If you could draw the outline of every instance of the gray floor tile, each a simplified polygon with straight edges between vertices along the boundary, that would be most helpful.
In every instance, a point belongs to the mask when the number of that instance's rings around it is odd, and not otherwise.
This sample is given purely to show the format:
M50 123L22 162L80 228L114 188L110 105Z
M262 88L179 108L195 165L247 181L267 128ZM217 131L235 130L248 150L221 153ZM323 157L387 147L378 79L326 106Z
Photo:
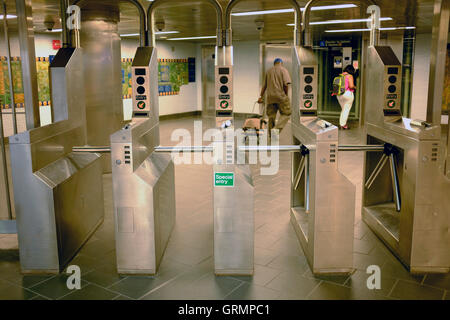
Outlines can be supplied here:
M359 287L353 287L351 288L339 285L324 281L312 292L308 299L313 300L382 300L386 298L372 291Z
M397 260L390 260L385 263L381 269L382 276L385 277L407 280L407 281L421 283L424 277L423 275L414 275L410 274L406 268Z
M29 290L10 283L0 280L0 300L29 300L38 295L36 293Z
M125 278L125 276L121 276L117 274L116 267L115 265L111 266L112 265L105 265L90 272L82 276L83 279L91 283L105 287L108 287L120 281Z
M255 265L254 271L254 275L253 276L243 277L239 277L236 279L243 281L257 285L263 286L267 284L282 272L281 270L262 266L259 265Z
M369 290L367 286L367 279L371 276L364 271L357 270L353 275L351 275L349 279L344 285L352 288L357 289L361 292L366 291L377 294L387 297L388 296L397 280L392 278L381 276L381 289Z
M79 290L74 291L66 296L62 297L62 300L111 300L119 295L118 293L112 292L108 290L93 284L89 284Z
M68 276L64 274L59 274L61 275L56 276L38 284L31 287L30 286L30 290L51 299L57 299L71 292L71 290L67 288L67 282ZM82 279L81 282L81 288L87 285L87 282Z
M160 276L152 277L130 276L115 284L109 287L110 290L114 291L134 299L138 299L157 287L163 285L170 280L175 276L169 278Z
M424 281L424 284L435 287L443 289L450 290L450 273L446 273L448 274L430 274L426 275L426 277Z
M444 295L444 290L439 289L431 287L425 286L415 283L407 281L399 280L392 291L391 296L394 298L405 300L441 300Z
M299 299L305 299L311 292L320 282L320 281L313 279L308 278L294 273L288 272L283 272L266 285L268 288L279 291L283 293Z
M303 276L314 279L330 282L342 285L347 282L350 276L348 275L314 275L311 270L312 269L308 268L303 275Z
M304 256L294 255L290 255L280 254L271 262L267 265L268 267L285 271L289 271L301 275L305 272L308 267L306 259Z
M277 297L281 295L281 292L261 286L255 284L245 283L227 295L225 299L230 300L272 300L277 299Z

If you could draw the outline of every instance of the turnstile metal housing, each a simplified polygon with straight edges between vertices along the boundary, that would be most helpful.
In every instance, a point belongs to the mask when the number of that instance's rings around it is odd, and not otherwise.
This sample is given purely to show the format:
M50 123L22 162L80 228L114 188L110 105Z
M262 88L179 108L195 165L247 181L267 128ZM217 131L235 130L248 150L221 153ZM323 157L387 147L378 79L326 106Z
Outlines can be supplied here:
M233 90L233 46L228 46L216 47L216 100L216 126L221 129L222 139L214 142L215 162L213 169L214 219L214 249L215 275L253 275L254 271L254 188L252 176L249 165L236 163L236 153L233 111L234 107ZM216 173L223 173L234 178L234 185L226 186L215 183Z
M72 146L85 144L84 90L82 49L66 48L59 51L50 67L52 86L52 98L56 123L24 132L10 137L11 162L21 268L23 273L58 273L64 268L102 222L104 214L103 198L102 166L99 154L82 154L72 153Z
M176 200L175 195L175 181L174 166L170 155L158 154L154 152L155 147L159 146L159 114L158 101L159 97L157 80L158 66L156 49L152 47L139 47L133 63L133 122L111 136L111 147L115 224L117 267L119 274L143 274L152 275L156 274L175 223ZM145 87L145 94L137 94L139 86ZM137 83L136 76L142 77Z
M316 117L317 107L317 88L318 66L315 56L311 49L299 47L294 47L293 61L296 72L293 76L293 97L292 128L294 140L294 144L301 144L308 148L309 154L294 153L292 157L291 204L291 221L311 269L314 274L350 274L353 270L353 245L355 202L355 187L338 169L338 128Z
M369 153L365 154L362 207L362 218L368 225L409 269L413 273L450 272L450 196L450 183L439 170L440 126L416 126L411 124L411 119L402 118L399 104L391 104L392 92L386 91L389 86L397 86L398 100L400 96L400 91L397 83L392 76L398 77L401 82L401 65L390 47L368 47L367 80L366 87L370 87L365 96L366 120L365 133L368 144L388 143L394 146L397 155L390 158L391 168L379 165L380 170L375 170L383 155L379 153ZM364 186L374 171L378 171L378 175L374 175L371 185ZM398 68L398 76L393 74L395 68Z
M249 165L213 165L214 173L230 173L234 174L234 187L214 187L214 249L215 275L253 275L254 271L254 190L253 181Z

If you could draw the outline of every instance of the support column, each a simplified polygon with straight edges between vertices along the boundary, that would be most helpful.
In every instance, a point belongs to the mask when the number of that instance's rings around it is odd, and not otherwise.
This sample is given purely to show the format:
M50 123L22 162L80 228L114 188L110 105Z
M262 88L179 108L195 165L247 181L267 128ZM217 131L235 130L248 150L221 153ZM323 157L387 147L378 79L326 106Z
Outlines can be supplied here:
M40 126L40 120L38 94L37 76L34 37L32 11L32 0L16 0L17 21L18 25L20 50L22 69L25 104L26 120L27 131Z

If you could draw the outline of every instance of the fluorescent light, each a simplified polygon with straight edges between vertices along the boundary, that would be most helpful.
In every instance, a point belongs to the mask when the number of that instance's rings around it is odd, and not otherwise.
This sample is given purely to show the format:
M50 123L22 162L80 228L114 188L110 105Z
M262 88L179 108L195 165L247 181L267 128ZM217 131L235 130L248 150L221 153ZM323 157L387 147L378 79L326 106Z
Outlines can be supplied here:
M170 34L175 34L180 32L178 31L161 31L159 32L154 32L155 35ZM122 34L119 36L124 37L133 37L141 35L138 33L133 33L131 34Z
M177 38L171 38L166 40L170 40L177 41L180 40L188 40L205 39L213 39L218 37L216 36L199 36L197 37L193 37Z
M341 29L339 30L326 30L325 32L329 33L333 33L352 32L364 32L372 30L370 29ZM383 31L389 31L407 29L413 29L417 28L413 26L410 26L406 27L391 27L381 28L378 30Z
M294 12L294 9L279 9L277 10L272 10L254 11L248 12L232 13L233 16L243 16L260 15L270 14L281 13L287 13Z
M11 19L16 18L18 17L15 15L14 15L7 14L7 19ZM0 19L1 21L4 17L4 15L0 15Z
M322 21L310 22L310 25L317 25L336 24L354 23L365 22L370 21L370 19L348 19L346 20L332 20ZM394 20L390 17L384 17L380 18L380 21L389 21ZM295 24L286 24L289 26L295 26Z
M131 34L121 34L120 37L131 37L138 36L141 34L137 33L133 33Z
M58 32L62 32L62 29L53 29L49 31L52 32L56 32L54 33Z
M157 31L159 32L153 32L157 35L166 34L175 34L180 32L178 31Z
M283 13L287 13L294 12L294 9L278 9L276 10L266 10L256 11L244 12L232 13L233 16L242 16L261 15L270 14ZM322 6L312 7L311 9L312 11L325 10L341 9L358 7L354 4L343 4L341 5L336 5ZM304 8L301 8L302 11L304 11Z

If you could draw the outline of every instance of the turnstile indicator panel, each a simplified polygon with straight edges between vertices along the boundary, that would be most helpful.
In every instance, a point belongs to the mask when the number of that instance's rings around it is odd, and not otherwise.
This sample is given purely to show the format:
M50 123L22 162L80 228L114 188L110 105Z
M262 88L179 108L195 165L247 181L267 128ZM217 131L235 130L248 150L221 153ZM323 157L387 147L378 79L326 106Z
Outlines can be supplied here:
M384 103L383 108L385 116L394 116L396 117L401 116L401 110L400 112L401 104L401 66L385 66L384 83Z
M144 118L149 117L151 104L150 103L150 86L149 67L132 67L132 89L133 117Z
M215 73L215 98L216 120L216 127L226 128L232 126L233 114L233 68L230 64L229 66L216 66Z
M302 66L300 69L300 84L299 88L300 92L300 105L299 107L301 116L316 116L317 112L318 96L317 98L318 86L318 65L311 65L309 66Z

